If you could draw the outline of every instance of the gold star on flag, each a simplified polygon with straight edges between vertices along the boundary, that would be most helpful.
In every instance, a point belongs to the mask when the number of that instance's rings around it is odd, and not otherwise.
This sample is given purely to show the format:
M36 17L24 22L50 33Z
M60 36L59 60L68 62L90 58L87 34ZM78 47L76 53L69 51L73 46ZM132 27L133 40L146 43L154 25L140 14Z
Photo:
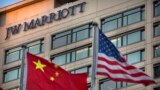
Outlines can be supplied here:
M54 77L50 77L50 80L53 81L55 80Z
M39 59L37 62L33 61L33 62L36 66L36 69L40 69L43 73L44 71L44 67L46 67L46 65L42 64Z
M57 72L54 74L57 76L59 76L59 73Z

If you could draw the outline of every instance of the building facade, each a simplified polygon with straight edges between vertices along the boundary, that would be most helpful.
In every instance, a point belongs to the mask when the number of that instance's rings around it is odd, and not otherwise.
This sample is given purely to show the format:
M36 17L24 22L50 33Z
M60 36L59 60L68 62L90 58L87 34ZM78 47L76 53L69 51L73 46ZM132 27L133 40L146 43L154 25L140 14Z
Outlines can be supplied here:
M19 90L20 83L21 69L21 63L23 55L22 45L27 45L27 50L36 55L41 56L59 65L72 73L88 72L88 88L90 89L91 78L92 58L92 54L93 50L92 45L93 33L92 26L92 22L96 22L104 33L108 36L113 43L119 50L127 59L129 64L132 64L138 68L142 69L146 73L150 76L154 78L157 84L144 87L144 85L121 82L115 82L101 76L97 76L97 90L160 90L160 0L22 0L20 1L5 7L0 7L0 83L4 90Z

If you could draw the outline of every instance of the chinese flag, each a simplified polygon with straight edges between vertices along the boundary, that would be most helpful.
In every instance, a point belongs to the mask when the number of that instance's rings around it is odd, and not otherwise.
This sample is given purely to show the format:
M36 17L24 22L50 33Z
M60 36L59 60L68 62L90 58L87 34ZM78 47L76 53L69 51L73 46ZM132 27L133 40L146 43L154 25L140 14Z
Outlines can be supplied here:
M87 75L86 73L80 74L72 74L66 71L55 64L52 63L48 61L43 58L39 57L29 53L27 53L26 72L27 70L26 85L26 90L88 90L87 83Z

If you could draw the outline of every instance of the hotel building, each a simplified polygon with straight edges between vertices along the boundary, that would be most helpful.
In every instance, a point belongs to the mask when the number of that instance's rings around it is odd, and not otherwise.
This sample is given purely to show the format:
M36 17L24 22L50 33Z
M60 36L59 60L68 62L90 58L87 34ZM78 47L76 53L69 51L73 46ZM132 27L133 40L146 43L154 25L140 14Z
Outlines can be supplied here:
M115 82L101 76L97 76L97 90L160 90L160 0L18 0L20 1L15 0L10 4L0 6L0 84L4 90L19 90L20 83L21 69L21 65L23 53L22 45L27 45L27 50L32 53L45 58L57 64L72 73L88 72L88 87L90 90L91 77L92 51L93 53L92 43L93 35L92 22L96 22L101 29L110 39L113 43L119 50L127 59L129 64L132 64L138 68L142 69L146 73L153 78L154 78L157 84L151 85L146 87L142 85L138 84L129 83L121 82Z

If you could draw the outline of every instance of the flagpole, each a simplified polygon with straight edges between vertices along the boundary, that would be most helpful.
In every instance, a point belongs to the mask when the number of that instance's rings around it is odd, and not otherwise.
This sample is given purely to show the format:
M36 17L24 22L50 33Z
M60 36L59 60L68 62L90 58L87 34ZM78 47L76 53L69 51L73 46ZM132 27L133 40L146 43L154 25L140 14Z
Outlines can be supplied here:
M93 56L92 69L91 83L91 90L96 90L96 63L97 59L98 55L97 57L98 51L98 32L97 27L98 27L97 23L93 23L93 31L92 29L93 33L93 38L92 42L93 50Z
M25 65L26 55L27 50L27 46L25 45L23 45L21 46L23 51L22 56L21 70L21 74L20 83L20 90L25 90L24 87L25 86L24 83L24 76L25 70L24 72L25 68L24 69Z

